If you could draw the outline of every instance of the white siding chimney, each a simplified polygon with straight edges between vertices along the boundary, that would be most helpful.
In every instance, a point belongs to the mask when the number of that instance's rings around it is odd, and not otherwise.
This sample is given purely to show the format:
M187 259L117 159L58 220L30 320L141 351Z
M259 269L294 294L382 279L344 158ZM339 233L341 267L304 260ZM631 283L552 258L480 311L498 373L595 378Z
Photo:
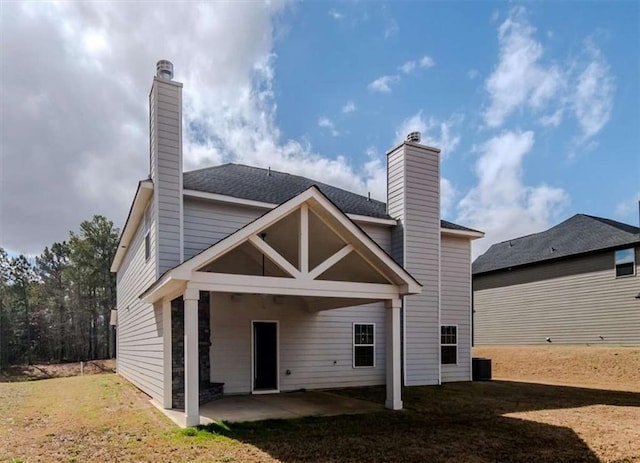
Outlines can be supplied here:
M182 97L182 83L172 81L173 75L173 65L168 61L162 60L157 63L156 72L149 97L150 129L150 177L154 184L155 251L157 265L156 272L158 277L168 269L182 262Z
M439 158L440 150L419 144L419 134L411 133L407 140L387 153L388 165L387 169L388 187L387 207L389 215L398 220L398 225L392 232L391 254L394 259L408 270L423 286L421 294L405 297L403 304L404 375L405 385L439 384L440 379L440 342L439 311L440 297L439 290L440 268L440 167Z

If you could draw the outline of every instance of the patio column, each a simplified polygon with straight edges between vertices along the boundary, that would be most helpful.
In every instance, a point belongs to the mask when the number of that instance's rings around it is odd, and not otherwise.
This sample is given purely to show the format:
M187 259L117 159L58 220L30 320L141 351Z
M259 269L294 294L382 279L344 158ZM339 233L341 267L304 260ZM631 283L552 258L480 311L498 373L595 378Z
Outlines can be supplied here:
M171 299L165 298L161 301L162 307L163 333L163 407L166 409L172 409L172 391L173 387L172 380L172 322Z
M198 345L199 341L198 336L198 310L199 290L192 288L187 288L183 294L184 306L184 361L185 411L186 427L200 425L199 406L199 370Z
M386 398L385 407L394 410L399 410L403 408L401 396L401 344L400 340L401 332L400 314L401 306L401 299L393 299L386 302L386 328L387 332L386 345Z

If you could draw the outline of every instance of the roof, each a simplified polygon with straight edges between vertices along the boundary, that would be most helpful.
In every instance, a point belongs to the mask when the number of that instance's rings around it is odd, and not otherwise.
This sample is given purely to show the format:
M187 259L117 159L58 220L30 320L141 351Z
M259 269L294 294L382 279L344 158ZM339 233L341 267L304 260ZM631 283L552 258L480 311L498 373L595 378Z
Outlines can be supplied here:
M445 220L441 220L441 228L470 232L479 233L484 234L484 232L459 225Z
M386 212L386 204L357 194L304 177L261 168L237 164L226 164L183 173L183 188L230 196L239 198L276 204L283 203L314 185L344 212L378 218L390 218Z
M229 163L183 173L183 188L186 189L229 196L237 198L275 204L281 204L311 187L315 186L344 213L384 219L392 219L387 213L386 203L308 178L300 176L257 167ZM477 232L477 231L443 220L440 227L455 230Z
M545 231L495 244L473 262L472 270L473 274L483 273L518 266L542 262L575 255L640 243L640 228L612 220L583 214L577 214L563 222Z

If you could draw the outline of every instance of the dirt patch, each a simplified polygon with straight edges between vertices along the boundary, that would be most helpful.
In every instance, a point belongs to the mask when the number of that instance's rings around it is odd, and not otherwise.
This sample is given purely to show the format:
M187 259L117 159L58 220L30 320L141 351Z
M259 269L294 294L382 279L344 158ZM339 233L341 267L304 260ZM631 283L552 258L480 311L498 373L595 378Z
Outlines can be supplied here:
M17 365L8 367L8 369L0 371L0 382L8 382L27 381L45 379L106 373L110 373L115 372L115 359L107 359L103 360L96 360L84 362L53 364Z
M567 346L514 346L474 347L472 356L492 358L493 378L500 379L570 385L602 389L640 392L640 347Z

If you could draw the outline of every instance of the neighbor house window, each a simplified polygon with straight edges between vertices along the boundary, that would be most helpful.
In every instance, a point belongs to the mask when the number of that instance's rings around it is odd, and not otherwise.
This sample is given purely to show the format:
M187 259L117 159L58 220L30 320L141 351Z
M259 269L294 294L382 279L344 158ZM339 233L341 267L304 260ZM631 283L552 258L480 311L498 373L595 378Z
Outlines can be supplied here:
M355 323L353 326L354 331L353 352L353 367L375 367L375 324L361 324Z
M457 326L453 325L443 325L441 328L441 364L457 364Z
M616 277L627 276L635 274L635 261L634 248L619 250L615 251L615 263Z
M147 207L144 214L144 231L143 229L144 236L144 240L145 262L149 259L151 251L150 233L151 229L151 218L150 207Z

